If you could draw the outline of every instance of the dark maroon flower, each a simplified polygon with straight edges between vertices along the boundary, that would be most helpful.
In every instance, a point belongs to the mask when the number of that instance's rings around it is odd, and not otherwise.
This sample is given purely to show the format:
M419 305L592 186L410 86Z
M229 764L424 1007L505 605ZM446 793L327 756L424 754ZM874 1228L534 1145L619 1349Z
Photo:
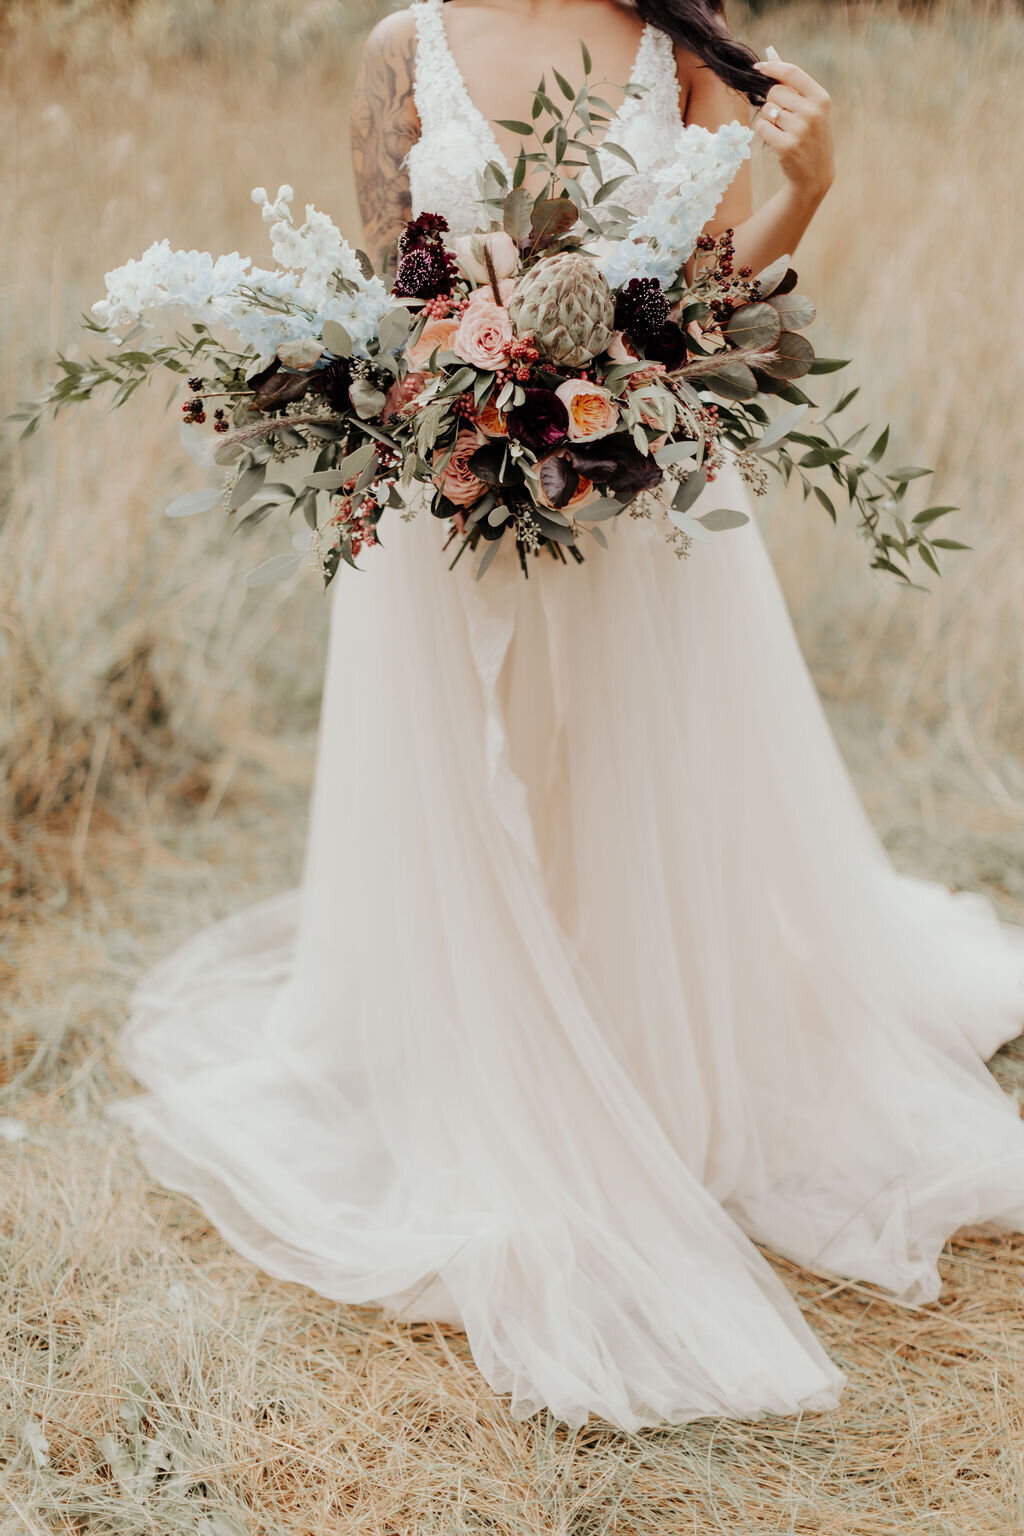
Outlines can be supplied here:
M685 336L679 324L673 321L669 321L663 325L658 333L645 344L644 351L645 357L651 360L663 363L668 371L672 371L682 366L686 359L687 353Z
M352 408L348 390L351 382L351 364L347 358L335 358L324 367L315 369L309 376L311 391L325 398L332 408L339 413L343 413Z
M440 243L442 236L448 232L449 226L443 216L426 212L407 224L399 239L399 255L404 256L427 245Z
M658 281L652 278L633 278L620 292L616 301L615 316L616 328L625 332L642 353L647 353L649 342L656 338L670 318L670 304Z
M418 247L402 257L398 266L393 290L396 297L406 297L427 300L451 293L457 272L454 258L441 244Z
M568 412L564 404L553 391L542 388L526 388L524 403L510 410L507 416L507 429L509 437L519 442L539 456L545 454L566 440L569 422Z

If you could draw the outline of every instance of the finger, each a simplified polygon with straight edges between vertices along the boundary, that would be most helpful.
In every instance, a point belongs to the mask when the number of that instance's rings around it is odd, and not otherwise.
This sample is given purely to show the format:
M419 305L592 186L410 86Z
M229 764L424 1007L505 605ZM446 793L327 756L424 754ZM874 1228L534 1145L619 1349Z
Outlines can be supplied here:
M780 60L768 60L755 63L753 69L789 86L799 94L813 100L823 98L827 95L823 87L798 65Z
M799 112L806 109L807 104L806 99L787 85L775 85L769 90L766 103L775 105L792 112Z
M778 151L789 143L785 131L778 125L772 122L761 114L754 122L754 130L770 150Z

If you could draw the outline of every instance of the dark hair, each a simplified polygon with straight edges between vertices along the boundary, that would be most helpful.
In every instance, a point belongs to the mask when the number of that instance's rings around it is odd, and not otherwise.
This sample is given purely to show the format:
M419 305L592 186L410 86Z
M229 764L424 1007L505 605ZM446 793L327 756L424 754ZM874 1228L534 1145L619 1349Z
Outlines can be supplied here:
M755 105L761 106L772 83L752 68L758 57L753 50L733 37L727 28L721 0L636 0L636 11L640 18L663 31L676 43L690 50L728 86L744 95Z

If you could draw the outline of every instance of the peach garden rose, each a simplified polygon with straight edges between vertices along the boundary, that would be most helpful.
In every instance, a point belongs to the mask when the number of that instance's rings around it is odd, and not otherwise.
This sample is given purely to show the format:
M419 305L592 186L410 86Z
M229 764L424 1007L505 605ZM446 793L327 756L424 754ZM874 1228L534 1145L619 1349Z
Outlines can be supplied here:
M428 319L416 341L406 347L406 357L411 368L415 370L423 370L435 350L446 351L451 350L454 337L460 322L454 317L441 319Z
M617 428L619 420L618 408L610 391L601 385L579 378L566 381L554 392L566 407L569 416L568 435L570 441L581 442L593 441L608 435Z
M448 463L434 474L434 480L445 496L457 507L468 507L478 500L488 487L471 471L468 461L486 439L476 431L466 429L460 432ZM438 449L433 454L434 463L439 466L446 456L447 450Z
M506 366L509 360L509 347L514 338L514 331L507 311L491 301L481 301L469 305L463 315L452 341L452 350L466 363L480 370L496 371Z

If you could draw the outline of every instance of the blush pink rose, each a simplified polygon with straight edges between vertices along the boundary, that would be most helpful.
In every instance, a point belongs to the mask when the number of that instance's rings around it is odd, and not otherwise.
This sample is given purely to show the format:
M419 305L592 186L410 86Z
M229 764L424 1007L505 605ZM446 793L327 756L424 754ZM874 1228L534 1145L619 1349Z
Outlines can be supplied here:
M496 371L509 363L509 347L515 336L507 311L490 300L470 304L464 313L452 341L452 349L463 361L480 370Z
M454 449L447 464L434 475L434 481L448 499L458 507L471 506L483 495L488 487L471 471L468 461L486 439L476 431L464 430L459 433ZM435 450L433 458L435 464L441 464L448 450Z
M583 442L593 441L608 435L615 430L619 422L618 408L612 394L604 387L583 379L569 379L554 392L567 408L569 417L568 436L570 441Z
M434 350L447 351L452 350L452 342L460 322L454 317L441 319L434 318L427 320L418 338L404 349L411 368L418 370L425 368Z
M493 304L494 298L490 283L486 282L480 287L474 290L470 297L470 305L488 302ZM515 282L511 279L504 279L499 281L498 288L502 306L506 307L515 289Z

